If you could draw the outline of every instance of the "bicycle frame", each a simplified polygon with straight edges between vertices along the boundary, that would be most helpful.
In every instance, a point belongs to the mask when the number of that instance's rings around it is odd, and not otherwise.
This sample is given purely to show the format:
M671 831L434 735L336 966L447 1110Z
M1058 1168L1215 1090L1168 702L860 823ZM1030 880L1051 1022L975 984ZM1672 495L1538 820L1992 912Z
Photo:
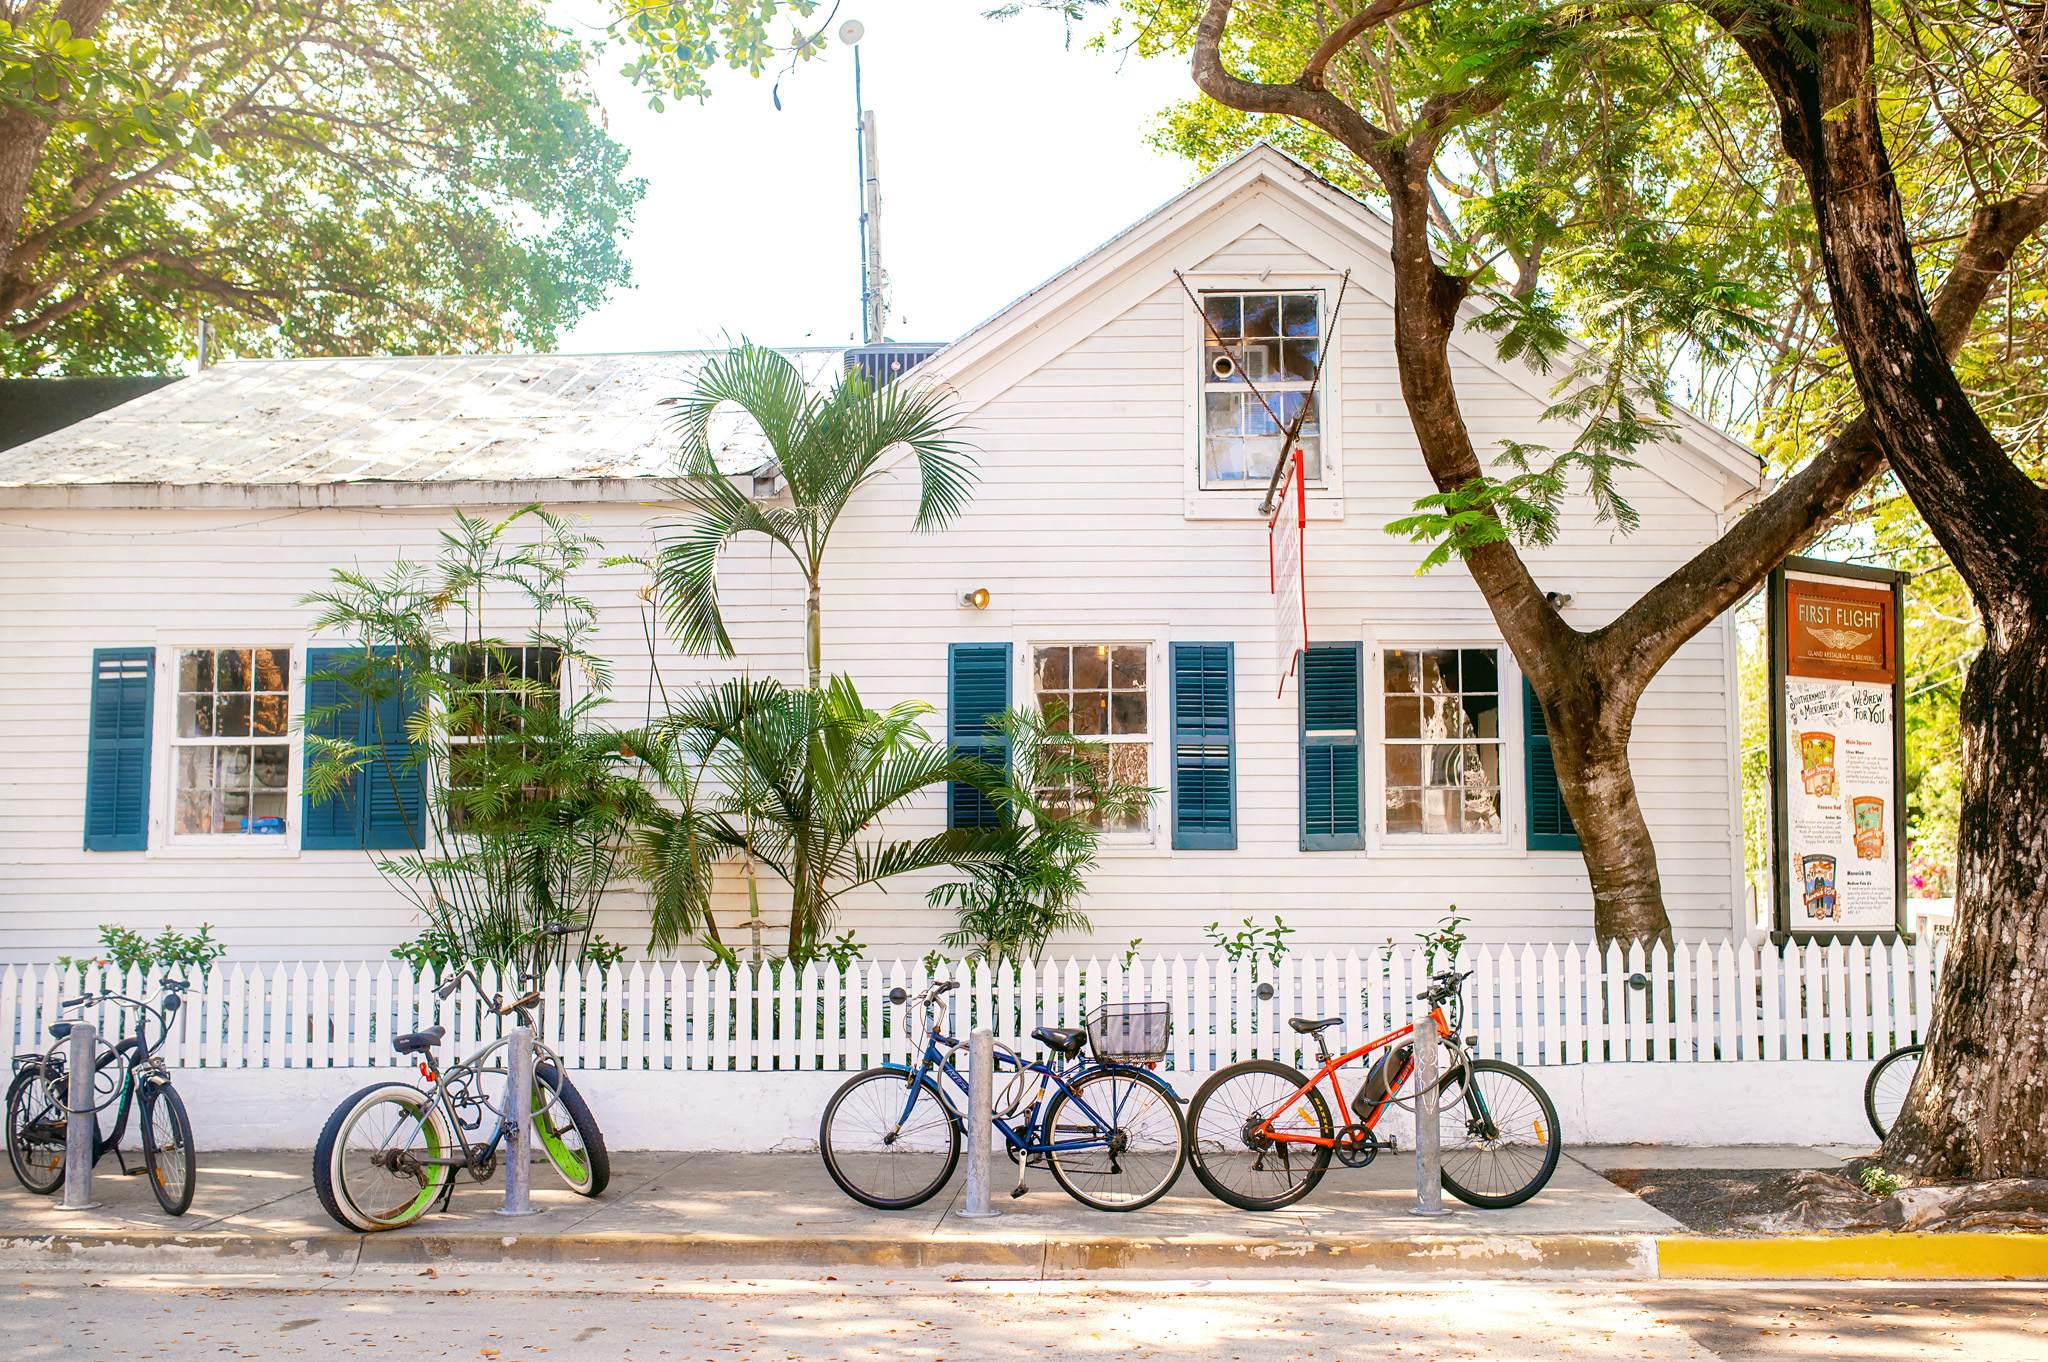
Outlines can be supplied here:
M1113 1130L1116 1126L1093 1110L1070 1081L1096 1071L1111 1071L1118 1067L1079 1056L1064 1070L1042 1062L999 1053L995 1061L999 1073L1005 1060L1013 1064L1012 1073L1036 1073L1039 1077L1038 1089L1019 1127L1003 1115L992 1115L992 1123L1010 1147L1024 1157L1098 1147L1105 1141L1099 1136L1058 1142L1048 1130L1043 1141L1031 1138L1039 1126L1039 1113L1049 1106L1048 1084L1054 1085L1098 1128ZM945 1061L948 1051L961 1048L960 1042L927 1026L924 1054L917 1065L883 1065L905 1073L907 1098L895 1124L898 1131L909 1119L925 1079L934 1067L945 1074L963 1097L969 1092L968 1079ZM964 1129L967 1116L949 1095L945 1085L934 1082L933 1087L950 1118Z
M471 1055L444 1068L432 1065L427 1057L420 1061L421 1076L434 1085L427 1093L429 1108L438 1105L447 1118L449 1127L461 1150L461 1157L452 1156L414 1159L423 1166L446 1166L454 1168L481 1167L484 1161L494 1156L505 1138L505 1113L500 1109L495 1110L496 1123L488 1137L473 1142L465 1132L471 1127L464 1122L451 1094L451 1088L460 1088L466 1080L481 1074L503 1072L498 1070L485 1070L482 1066L490 1057L510 1044L511 1037L501 1037L485 1044ZM551 1051L535 1043L535 1072L552 1063L557 1074L561 1073L559 1058ZM493 1110L486 1099L478 1098L486 1110Z
M1315 1036L1323 1061L1320 1067L1303 1086L1274 1106L1275 1117L1304 1098L1326 1079L1336 1100L1336 1113L1351 1114L1336 1074L1338 1070L1373 1051L1395 1045L1415 1034L1412 1023L1335 1057L1330 1055L1320 1033ZM1335 1148L1338 1138L1287 1132L1273 1129L1271 1115L1257 1127L1257 1134L1276 1143L1306 1144L1324 1148ZM1467 1062L1463 1043L1449 1023L1441 1004L1430 1009L1439 1038L1457 1052L1459 1068ZM1412 1063L1394 1075L1387 1087L1387 1095L1361 1124L1373 1130L1412 1072ZM1464 1097L1471 1119L1490 1129L1491 1117L1475 1084L1466 1083ZM1353 1122L1339 1122L1340 1128Z
M133 1008L137 1014L135 1033L111 1044L106 1055L95 1063L95 1072L117 1062L121 1067L119 1098L111 1133L101 1136L98 1117L105 1104L93 1107L94 1139L93 1163L97 1163L108 1151L117 1153L142 1085L146 1082L169 1082L159 1052L169 1033L169 1019L165 1011L139 999L108 993L86 996L61 1005L60 1010L112 1003L119 1009ZM58 1040L47 1052L16 1057L17 1070L33 1065L45 1068L47 1081L56 1082L64 1075L68 1038ZM153 1044L146 1038L145 1023L153 1016L159 1025L159 1035ZM184 984L166 984L166 996L182 999Z

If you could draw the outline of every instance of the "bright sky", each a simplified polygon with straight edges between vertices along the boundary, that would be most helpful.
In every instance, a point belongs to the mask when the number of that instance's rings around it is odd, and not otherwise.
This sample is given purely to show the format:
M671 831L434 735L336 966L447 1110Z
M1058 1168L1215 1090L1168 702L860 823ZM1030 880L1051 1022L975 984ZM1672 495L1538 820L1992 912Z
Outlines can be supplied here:
M862 94L879 119L884 261L893 283L890 337L910 341L951 340L1167 199L1189 182L1189 169L1143 145L1149 117L1192 91L1180 62L1144 63L1065 46L1058 19L1034 12L1002 23L979 17L995 0L842 0L833 27L855 17L867 27L861 46ZM628 246L635 282L563 337L564 352L716 347L744 335L764 343L835 345L860 340L859 191L851 51L835 42L829 55L781 78L781 111L770 100L775 77L720 71L712 100L651 111L607 59L598 85L613 135L632 153L632 171L649 182ZM564 0L557 18L594 12L585 0Z

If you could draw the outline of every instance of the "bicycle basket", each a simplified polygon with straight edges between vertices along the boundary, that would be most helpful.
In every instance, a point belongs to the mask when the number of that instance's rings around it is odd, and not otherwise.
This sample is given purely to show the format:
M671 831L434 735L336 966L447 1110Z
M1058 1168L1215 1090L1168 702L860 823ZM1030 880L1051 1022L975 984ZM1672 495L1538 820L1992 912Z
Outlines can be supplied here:
M1091 1049L1098 1060L1111 1063L1148 1064L1162 1060L1167 1053L1170 1010L1169 1003L1103 1004L1089 1020L1087 1027Z

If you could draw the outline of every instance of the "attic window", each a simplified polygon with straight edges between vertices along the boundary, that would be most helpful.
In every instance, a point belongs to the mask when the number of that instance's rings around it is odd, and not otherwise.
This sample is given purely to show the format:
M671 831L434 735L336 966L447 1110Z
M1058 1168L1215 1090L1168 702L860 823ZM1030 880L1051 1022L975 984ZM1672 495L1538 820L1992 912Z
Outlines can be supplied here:
M1299 440L1308 482L1318 485L1322 479L1318 398L1311 393L1322 341L1321 296L1318 292L1291 293L1208 293L1202 296L1205 315L1199 377L1203 392L1201 486L1212 489L1262 488L1269 481L1279 457L1283 426L1308 405Z

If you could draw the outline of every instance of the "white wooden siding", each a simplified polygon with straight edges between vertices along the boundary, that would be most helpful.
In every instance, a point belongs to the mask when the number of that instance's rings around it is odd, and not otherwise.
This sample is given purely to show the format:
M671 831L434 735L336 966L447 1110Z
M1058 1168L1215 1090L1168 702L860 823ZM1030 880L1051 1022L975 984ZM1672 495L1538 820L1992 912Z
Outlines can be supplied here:
M1055 950L1201 947L1206 923L1283 917L1304 949L1359 948L1411 937L1455 906L1481 941L1551 940L1590 936L1590 898L1577 854L1523 851L1520 700L1503 669L1503 765L1514 823L1500 847L1299 852L1296 691L1276 700L1263 521L1190 516L1186 489L1194 372L1185 295L1162 265L1150 291L963 412L980 453L982 484L966 514L940 534L914 535L915 475L907 466L857 501L834 534L825 579L827 669L852 673L871 704L945 700L948 643L1011 641L1023 668L1033 640L1233 642L1236 656L1238 850L1173 853L1163 798L1152 844L1107 847L1086 904L1095 938L1055 942ZM314 852L259 862L81 851L88 665L93 648L159 643L219 632L306 647L312 611L295 603L339 565L378 571L399 555L430 560L447 511L13 511L0 523L0 632L8 659L0 684L0 960L88 950L97 924L214 926L239 958L374 958L418 926L362 852ZM1459 566L1413 575L1424 550L1383 533L1429 487L1400 398L1386 305L1364 288L1376 274L1362 238L1348 260L1289 244L1289 215L1275 204L1205 263L1207 269L1357 270L1337 335L1341 480L1308 530L1310 640L1496 638L1483 600ZM1731 635L1711 628L1683 647L1643 700L1632 751L1675 929L1686 939L1724 935L1737 918L1740 818L1732 777ZM1574 596L1569 622L1597 627L1718 532L1720 514L1697 491L1712 482L1659 452L1619 479L1644 524L1624 538L1575 500L1556 544L1528 555L1539 583ZM725 661L658 654L668 688L739 671L801 678L802 582L786 558L749 539L728 554L721 583L739 658ZM591 568L580 585L604 612L598 646L615 662L612 723L639 723L650 698L636 571ZM922 900L931 876L852 900L842 919L877 956L921 956L952 923ZM1569 436L1536 420L1544 403L1485 363L1460 360L1460 401L1478 439L1561 442ZM614 503L555 508L584 515L614 555L648 550L658 510ZM617 895L600 930L637 948L646 940L639 896ZM904 834L940 827L944 800L934 793L894 821ZM718 915L728 943L746 943L744 898L726 893ZM1166 672L1157 662L1151 692L1154 738L1165 731ZM986 612L960 607L958 593L979 585L993 594ZM771 945L787 910L767 894ZM1153 783L1169 783L1163 749L1154 743ZM1229 211L1256 220L1260 203L1239 199Z

